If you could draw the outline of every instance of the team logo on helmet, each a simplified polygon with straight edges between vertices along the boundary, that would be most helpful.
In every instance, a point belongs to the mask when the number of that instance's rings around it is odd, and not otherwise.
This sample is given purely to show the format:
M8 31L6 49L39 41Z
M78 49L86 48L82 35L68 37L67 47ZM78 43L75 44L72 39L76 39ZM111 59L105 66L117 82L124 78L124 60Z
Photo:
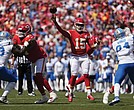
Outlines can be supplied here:
M25 23L26 24L22 24L18 26L18 33L20 38L23 37L24 37L31 32L31 26L29 24Z

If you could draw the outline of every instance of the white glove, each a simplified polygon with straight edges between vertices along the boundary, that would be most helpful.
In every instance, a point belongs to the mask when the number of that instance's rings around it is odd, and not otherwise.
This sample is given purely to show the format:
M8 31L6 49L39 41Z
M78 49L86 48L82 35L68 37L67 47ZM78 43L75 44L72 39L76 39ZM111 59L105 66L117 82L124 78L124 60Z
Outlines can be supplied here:
M30 44L26 41L24 43L25 48L26 47Z

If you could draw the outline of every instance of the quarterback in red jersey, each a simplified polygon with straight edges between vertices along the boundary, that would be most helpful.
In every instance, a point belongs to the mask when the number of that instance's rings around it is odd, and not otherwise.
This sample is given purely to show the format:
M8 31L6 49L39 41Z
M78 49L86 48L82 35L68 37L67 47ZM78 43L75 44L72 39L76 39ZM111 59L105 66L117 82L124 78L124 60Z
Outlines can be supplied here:
M89 57L90 57L90 56L93 52L97 45L98 45L99 41L97 37L92 36L90 39L90 43L89 41L90 45L92 45L92 47L87 44L86 45L86 51ZM84 75L83 75L75 81L75 86L79 84L84 82ZM69 93L69 88L67 85L67 91L65 95L65 97L68 97ZM95 100L94 97L93 98L90 94L88 97L87 95L87 99L94 100ZM72 96L75 97L75 96L76 95ZM70 81L69 84L70 86ZM90 59L89 58L89 60L90 60Z
M86 46L88 43L89 47L90 47L94 46L89 44L91 35L87 32L85 28L85 24L82 18L77 18L74 24L75 30L71 30L67 31L61 28L57 22L56 19L56 17L53 13L52 17L52 20L59 31L63 36L69 39L71 46L72 54L70 58L71 72L71 77L69 83L70 83L70 87L69 87L70 89L68 99L69 102L72 102L73 100L73 91L75 84L75 83L79 69L79 67L81 67L83 71L84 80L87 91L87 96L88 98L92 97L93 98L92 94L91 96L90 84L89 75L88 76L89 64L88 55L86 51Z
M27 57L33 64L32 63L33 68L31 69L33 69L34 77L35 84L36 84L38 89L42 96L42 99L41 99L37 101L35 101L36 104L51 103L57 99L57 96L51 88L47 80L43 77L43 73L45 68L45 59L47 56L46 52L44 51L42 47L40 47L36 41L34 36L31 33L31 26L28 24L22 24L18 26L18 30L16 35L14 36L12 40L13 40L14 44L20 44L22 49L21 48L21 53ZM47 89L50 94L50 98L47 97L44 89L44 85L46 89Z

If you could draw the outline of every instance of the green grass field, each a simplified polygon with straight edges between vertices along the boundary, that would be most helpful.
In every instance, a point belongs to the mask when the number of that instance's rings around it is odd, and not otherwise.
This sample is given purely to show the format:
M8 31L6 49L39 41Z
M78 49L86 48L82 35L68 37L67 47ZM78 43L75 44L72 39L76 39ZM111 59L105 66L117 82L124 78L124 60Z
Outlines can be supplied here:
M101 93L96 93L92 94L94 95L96 99L95 101L91 101L87 99L86 98L86 93L80 92L75 92L76 98L74 98L73 102L69 103L67 99L67 98L64 97L65 92L57 92L58 98L53 104L34 104L34 101L38 100L41 97L38 91L35 91L36 95L35 97L31 97L27 95L27 91L24 91L23 95L19 96L18 97L17 92L18 91L14 90L9 94L8 99L10 103L8 104L4 104L0 103L0 110L134 110L134 99L132 99L132 96L134 95L126 94L121 95L121 102L115 105L116 106L111 106L103 104L102 101L103 94ZM113 98L113 95L110 96L110 102ZM2 94L3 90L0 90L0 95Z

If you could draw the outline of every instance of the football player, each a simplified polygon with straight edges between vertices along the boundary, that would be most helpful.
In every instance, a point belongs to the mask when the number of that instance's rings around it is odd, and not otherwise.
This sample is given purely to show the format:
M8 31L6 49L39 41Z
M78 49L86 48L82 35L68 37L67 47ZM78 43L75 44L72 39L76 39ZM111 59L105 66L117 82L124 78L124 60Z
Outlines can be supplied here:
M33 62L32 63L32 67L34 75L34 79L35 83L36 84L38 89L42 96L43 97L39 100L35 101L36 104L50 103L54 102L57 98L57 97L56 93L52 90L47 80L43 77L43 73L45 68L45 60L47 56L47 55L43 48L39 46L37 42L36 41L35 37L31 34L31 28L29 24L23 23L25 24L20 24L18 29L18 32L21 33L22 36L20 36L24 38L22 39L24 40L20 41L20 38L18 36L14 36L13 42L21 42L21 48L22 46L21 51L21 53L27 57L29 61ZM45 92L44 87L47 89L50 94L50 98L47 97Z
M87 44L91 47L95 45L90 45L89 43L90 38L90 34L86 31L85 27L85 23L83 19L81 18L77 18L74 23L74 28L76 29L72 30L69 30L67 31L61 28L59 24L58 24L56 20L56 17L53 13L52 18L52 20L59 31L63 36L69 39L71 46L72 53L70 58L71 72L71 77L69 83L70 81L70 90L68 100L70 102L74 101L73 100L73 91L75 84L75 83L79 69L80 65L83 71L84 80L87 91L87 96L88 98L93 97L91 94L90 86L89 73L88 75L89 68L89 64L88 55L86 51L86 44Z
M103 102L104 104L108 104L108 99L110 94L114 93L114 86L111 87L111 88L107 90L107 91L103 96ZM127 27L126 26L124 30L121 30L125 32L125 35L123 36L127 37L131 37L129 36L133 37L133 36L129 28ZM120 84L123 85L123 82ZM125 78L124 77L124 79L125 79Z
M8 69L7 64L9 59L12 54L13 48L13 44L11 38L12 37L9 32L5 31L1 31L0 34L0 80L6 81L9 83L6 86L6 87L1 97L0 98L0 102L6 104L8 104L9 103L7 99L8 94L10 93L13 88L14 90L15 85L16 86L17 79L16 75L17 77L16 69Z
M90 38L90 42L89 43L90 43L90 45L95 45L91 47L88 44L86 44L86 51L89 57L89 61L90 61L90 55L93 53L94 50L97 47L98 43L100 42L97 37L93 36ZM81 75L82 76L75 81L75 86L84 82L84 75ZM70 84L68 86L66 86L67 87L67 91L65 95L65 97L68 97L69 95L70 88L69 88ZM87 94L87 99L89 99L89 100L95 100L95 98L94 97L91 97L91 95L88 96ZM81 69L80 70L79 73L82 74L82 72ZM73 97L75 98L75 95L73 94ZM93 89L90 87L90 89ZM90 70L90 67L89 70ZM81 68L81 67L80 67ZM88 72L89 73L89 72ZM70 82L69 83L70 83Z
M31 96L35 96L35 94L33 90L32 79L31 63L24 55L22 56L23 55L19 56L16 58L17 63L18 75L18 95L22 95L23 93L23 81L25 75L26 77L27 83L28 95ZM18 44L20 46L24 44L22 42L26 35L30 33L31 31L31 27L28 23L27 25L27 31L26 33L22 32L21 27L22 25L19 26L17 31L16 32L16 33L13 37L13 41L14 45Z
M134 46L134 37L132 36L131 35L126 37L125 32L123 29L119 28L117 28L114 33L114 37L117 39L112 43L113 48L117 55L119 62L119 64L117 70L115 74L114 91L114 100L113 100L108 104L111 106L115 105L116 103L120 102L119 94L120 90L120 86L126 75L128 74L129 77L132 83L134 84L134 73L133 75L134 67L134 52L133 54Z

